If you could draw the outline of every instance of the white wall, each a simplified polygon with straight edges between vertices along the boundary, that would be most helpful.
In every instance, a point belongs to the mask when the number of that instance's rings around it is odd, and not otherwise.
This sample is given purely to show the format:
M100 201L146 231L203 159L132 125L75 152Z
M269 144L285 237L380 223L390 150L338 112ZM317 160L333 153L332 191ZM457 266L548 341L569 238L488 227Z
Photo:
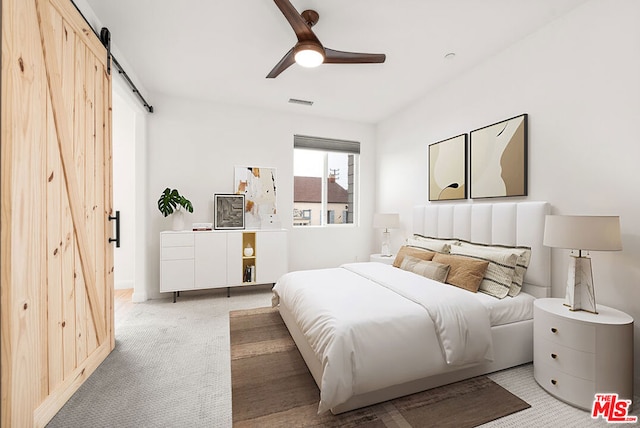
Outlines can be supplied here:
M127 236L122 235L123 243L126 247L114 248L114 285L118 288L128 286L133 275L133 290L132 301L139 302L147 300L146 290L148 266L147 246L135 244L145 242L148 234L146 204L147 184L147 147L146 124L148 113L122 76L112 66L112 83L114 111L112 117L114 132L112 138L115 149L113 164L114 186L119 186L120 190L114 189L114 210L121 210L124 222L130 223L126 227L130 230L133 219L133 233L127 231ZM124 57L120 53L117 43L112 40L111 50L131 80L135 83L138 90L146 97L147 101L153 104L148 92ZM103 24L85 0L74 0L76 4L95 31L99 32ZM122 144L133 144L133 155L128 145L125 149L126 153L119 153ZM119 129L121 119L125 122L123 126L128 130L123 133ZM129 243L134 250L133 259L125 259L131 256ZM131 169L130 156L134 157L133 172ZM134 198L134 206L127 206L131 201L132 194ZM132 126L134 135L128 134ZM127 248L124 255L121 251L122 248ZM119 138L126 139L124 143ZM127 190L122 190L124 185Z
M135 113L123 98L118 90L114 90L112 98L112 156L114 168L113 183L113 207L120 212L120 248L114 248L114 288L119 289L134 288L135 270L135 206L135 121Z
M529 197L508 200L545 200L551 203L553 214L600 215L620 215L624 251L592 253L597 302L625 311L635 318L635 391L640 390L640 204L640 175L638 169L640 146L638 127L640 115L640 3L636 0L595 0L587 3L482 64L470 72L426 95L423 99L379 124L377 130L378 147L377 208L381 211L400 212L403 230L393 232L395 249L411 230L411 206L428 202L427 145L523 113L529 113ZM564 297L569 251L553 249L552 254L552 292L554 297Z
M334 266L345 262L368 259L374 194L375 147L373 125L239 107L154 94L155 112L148 118L148 192L146 209L149 223L149 236L145 246L149 255L147 291L150 298L159 298L159 232L171 229L171 219L163 217L157 208L157 199L166 187L176 188L194 204L194 213L184 216L187 229L193 222L213 222L212 197L214 193L233 193L234 166L252 166L275 167L277 176L277 209L284 228L289 229L289 269L294 270ZM293 229L293 134L299 134L361 141L360 226L338 226L330 228L305 227Z

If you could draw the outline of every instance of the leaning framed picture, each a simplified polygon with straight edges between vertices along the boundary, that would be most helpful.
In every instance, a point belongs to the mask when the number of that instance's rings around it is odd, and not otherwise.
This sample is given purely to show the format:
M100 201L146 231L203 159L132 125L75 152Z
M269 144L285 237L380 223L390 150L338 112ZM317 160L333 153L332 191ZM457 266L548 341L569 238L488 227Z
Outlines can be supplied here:
M470 132L470 195L471 199L480 198L485 198L519 196L527 196L528 155L528 138L527 113Z
M260 228L263 221L266 221L271 216L277 214L276 201L276 168L236 166L234 170L234 193L245 195L245 220L247 228Z
M467 196L467 176L466 172L467 144L467 133L429 145L429 201L465 199Z
M244 214L245 196L243 195L231 194L214 194L214 229L228 230L245 228L245 218Z

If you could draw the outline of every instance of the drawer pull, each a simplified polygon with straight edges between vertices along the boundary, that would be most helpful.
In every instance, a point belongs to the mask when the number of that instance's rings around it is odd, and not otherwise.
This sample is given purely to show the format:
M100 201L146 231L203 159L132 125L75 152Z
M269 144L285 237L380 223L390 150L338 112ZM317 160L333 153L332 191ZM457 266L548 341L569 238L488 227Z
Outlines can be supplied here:
M556 334L558 330L557 329L552 327L551 330L552 333Z
M552 352L551 357L552 359L556 359L557 358L557 354L553 353Z
M554 386L555 385L557 384L557 381L554 379L552 379L551 382Z

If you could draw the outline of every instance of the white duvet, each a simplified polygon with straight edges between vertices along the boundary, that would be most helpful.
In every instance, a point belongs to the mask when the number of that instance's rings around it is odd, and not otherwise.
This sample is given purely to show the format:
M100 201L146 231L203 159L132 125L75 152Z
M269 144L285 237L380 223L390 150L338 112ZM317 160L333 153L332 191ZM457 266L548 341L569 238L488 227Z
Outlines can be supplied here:
M488 311L470 292L380 263L355 263L343 265L339 268L292 272L283 276L275 285L273 304L286 305L323 367L319 414L345 402L353 396L439 373L449 367L475 364L492 359L492 345Z

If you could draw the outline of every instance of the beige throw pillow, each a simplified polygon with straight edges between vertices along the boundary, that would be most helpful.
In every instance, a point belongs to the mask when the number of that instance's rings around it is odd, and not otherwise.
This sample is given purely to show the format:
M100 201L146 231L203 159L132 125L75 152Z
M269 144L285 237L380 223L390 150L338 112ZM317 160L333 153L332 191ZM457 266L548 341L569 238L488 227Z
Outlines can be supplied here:
M410 256L405 256L401 264L400 268L439 282L445 282L450 269L449 265L443 264L436 262L423 260Z
M450 269L445 283L476 293L483 279L489 263L488 261L476 260L471 258L460 256L456 256L445 254L435 254L432 261L449 265Z
M407 246L402 246L398 252L392 266L400 267L404 258L407 256L411 256L417 258L421 260L430 261L434 257L435 252L426 250L422 248Z

